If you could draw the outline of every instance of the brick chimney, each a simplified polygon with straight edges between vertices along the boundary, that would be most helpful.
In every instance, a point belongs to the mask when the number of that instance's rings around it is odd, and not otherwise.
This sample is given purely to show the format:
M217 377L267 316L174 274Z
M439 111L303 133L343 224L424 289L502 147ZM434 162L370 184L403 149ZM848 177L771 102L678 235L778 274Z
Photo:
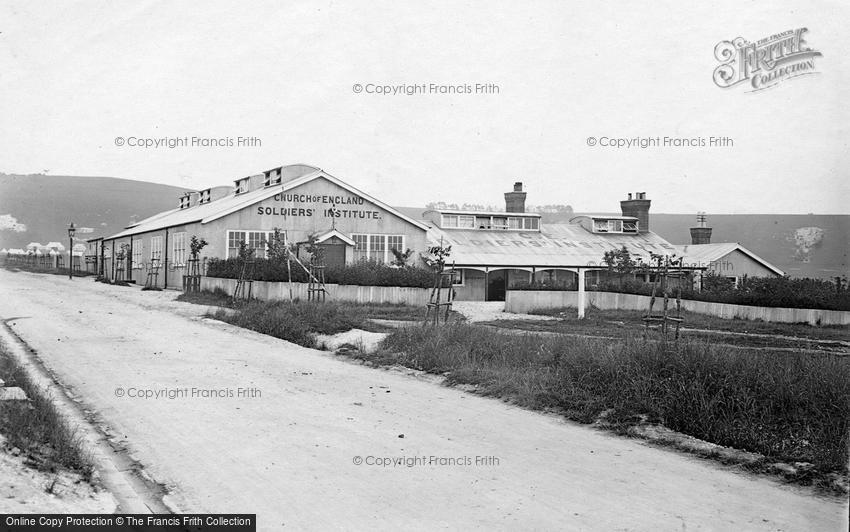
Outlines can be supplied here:
M525 204L527 193L522 190L522 182L515 182L513 189L513 191L504 193L506 208L506 212L513 213L525 213Z
M706 244L710 244L712 228L708 227L706 221L706 216L704 212L699 212L697 216L697 226L690 228L690 232L693 245Z
M620 202L622 215L632 217L638 218L638 233L645 233L649 231L649 212L651 200L647 199L645 192L636 192L635 194L629 193L627 199Z

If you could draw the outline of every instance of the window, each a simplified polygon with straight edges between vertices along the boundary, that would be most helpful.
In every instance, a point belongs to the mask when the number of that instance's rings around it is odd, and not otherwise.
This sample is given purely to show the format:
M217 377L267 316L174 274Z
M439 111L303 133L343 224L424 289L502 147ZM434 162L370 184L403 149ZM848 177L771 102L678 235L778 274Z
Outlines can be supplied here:
M132 259L132 269L141 269L143 265L142 264L142 240L132 240L131 244L132 248L131 261Z
M163 236L155 236L151 238L150 254L150 258L152 262L155 260L162 260Z
M491 227L494 229L507 229L507 218L503 217L493 217L492 220Z
M404 239L403 235L395 235L353 234L352 237L355 243L354 254L354 260L357 261L365 259L381 262L389 262L394 258L389 249L396 249L400 251L404 251Z
M368 259L368 235L362 234L353 234L353 239L355 243L354 252L354 260L357 261Z
M235 189L235 194L240 194L246 192L248 187L248 182L249 178L244 178L235 181L236 186Z
M211 196L211 189L207 189L200 192L199 201L200 204L202 204L210 202Z
M458 215L443 215L442 218L443 223L442 226L445 227L458 227Z
M523 219L518 217L509 217L508 220L508 228L511 229L522 229L523 225Z
M488 217L476 217L476 219L475 224L477 228L482 229L489 229L490 227L491 219Z
M185 265L186 257L186 232L178 232L173 234L172 239L173 251L171 259L173 264L179 267Z
M229 230L227 233L227 258L238 257L240 245L244 241L248 247L255 250L254 257L259 258L265 258L267 254L267 249L266 244L273 235L273 231L239 231Z
M618 219L593 219L593 232L608 233L633 233L637 232L637 222L633 221L626 221Z
M180 197L180 209L184 209L190 206L190 196L191 195L187 194L185 195Z
M403 247L403 237L400 235L387 235L387 249L390 251L387 258L391 261L394 257L391 250L395 249L396 251L403 252L405 251Z
M458 217L458 227L463 228L475 228L475 216L462 215Z
M385 235L370 235L369 240L369 247L370 259L380 262L386 262L386 242Z
M453 270L452 273L453 274L452 279L452 285L458 286L459 285L464 285L464 270Z
M281 170L279 167L278 169L266 171L264 174L264 186L270 186L282 183L281 182Z
M539 229L539 219L537 218L527 217L529 218L524 218L523 223L524 229L528 229L537 230Z

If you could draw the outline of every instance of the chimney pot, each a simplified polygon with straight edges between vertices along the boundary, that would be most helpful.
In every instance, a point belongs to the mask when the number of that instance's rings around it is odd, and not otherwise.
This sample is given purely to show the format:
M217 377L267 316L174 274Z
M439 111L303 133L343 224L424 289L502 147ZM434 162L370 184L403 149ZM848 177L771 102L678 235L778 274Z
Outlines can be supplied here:
M514 187L514 191L517 192L522 192L522 182L515 182Z
M706 244L710 244L711 240L712 228L707 226L706 217L705 212L698 212L697 218L698 226L690 228L690 232L693 245Z
M628 200L621 200L621 211L623 216L633 217L638 219L638 233L644 233L649 232L649 211L652 200L646 199L646 192L636 192L633 197L632 193L628 193Z

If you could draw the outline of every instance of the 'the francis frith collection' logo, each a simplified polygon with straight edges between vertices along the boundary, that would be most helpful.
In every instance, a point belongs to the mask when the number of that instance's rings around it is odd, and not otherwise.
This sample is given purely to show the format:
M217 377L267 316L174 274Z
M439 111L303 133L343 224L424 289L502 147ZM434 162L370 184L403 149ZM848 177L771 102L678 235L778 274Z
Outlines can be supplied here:
M816 73L814 59L823 55L808 47L804 37L808 28L793 29L752 42L740 37L730 41L721 41L714 49L715 58L722 63L715 68L713 76L715 84L722 88L731 88L747 81L754 91L761 90L774 86L783 81L804 75Z

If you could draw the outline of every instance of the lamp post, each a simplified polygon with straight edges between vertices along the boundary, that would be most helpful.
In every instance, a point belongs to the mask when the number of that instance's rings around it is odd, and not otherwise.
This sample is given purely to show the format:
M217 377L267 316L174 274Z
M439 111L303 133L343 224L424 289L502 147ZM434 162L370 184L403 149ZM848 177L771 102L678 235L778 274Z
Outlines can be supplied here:
M72 221L68 227L69 245L69 280L73 280L73 240L75 233L76 229L74 224Z

